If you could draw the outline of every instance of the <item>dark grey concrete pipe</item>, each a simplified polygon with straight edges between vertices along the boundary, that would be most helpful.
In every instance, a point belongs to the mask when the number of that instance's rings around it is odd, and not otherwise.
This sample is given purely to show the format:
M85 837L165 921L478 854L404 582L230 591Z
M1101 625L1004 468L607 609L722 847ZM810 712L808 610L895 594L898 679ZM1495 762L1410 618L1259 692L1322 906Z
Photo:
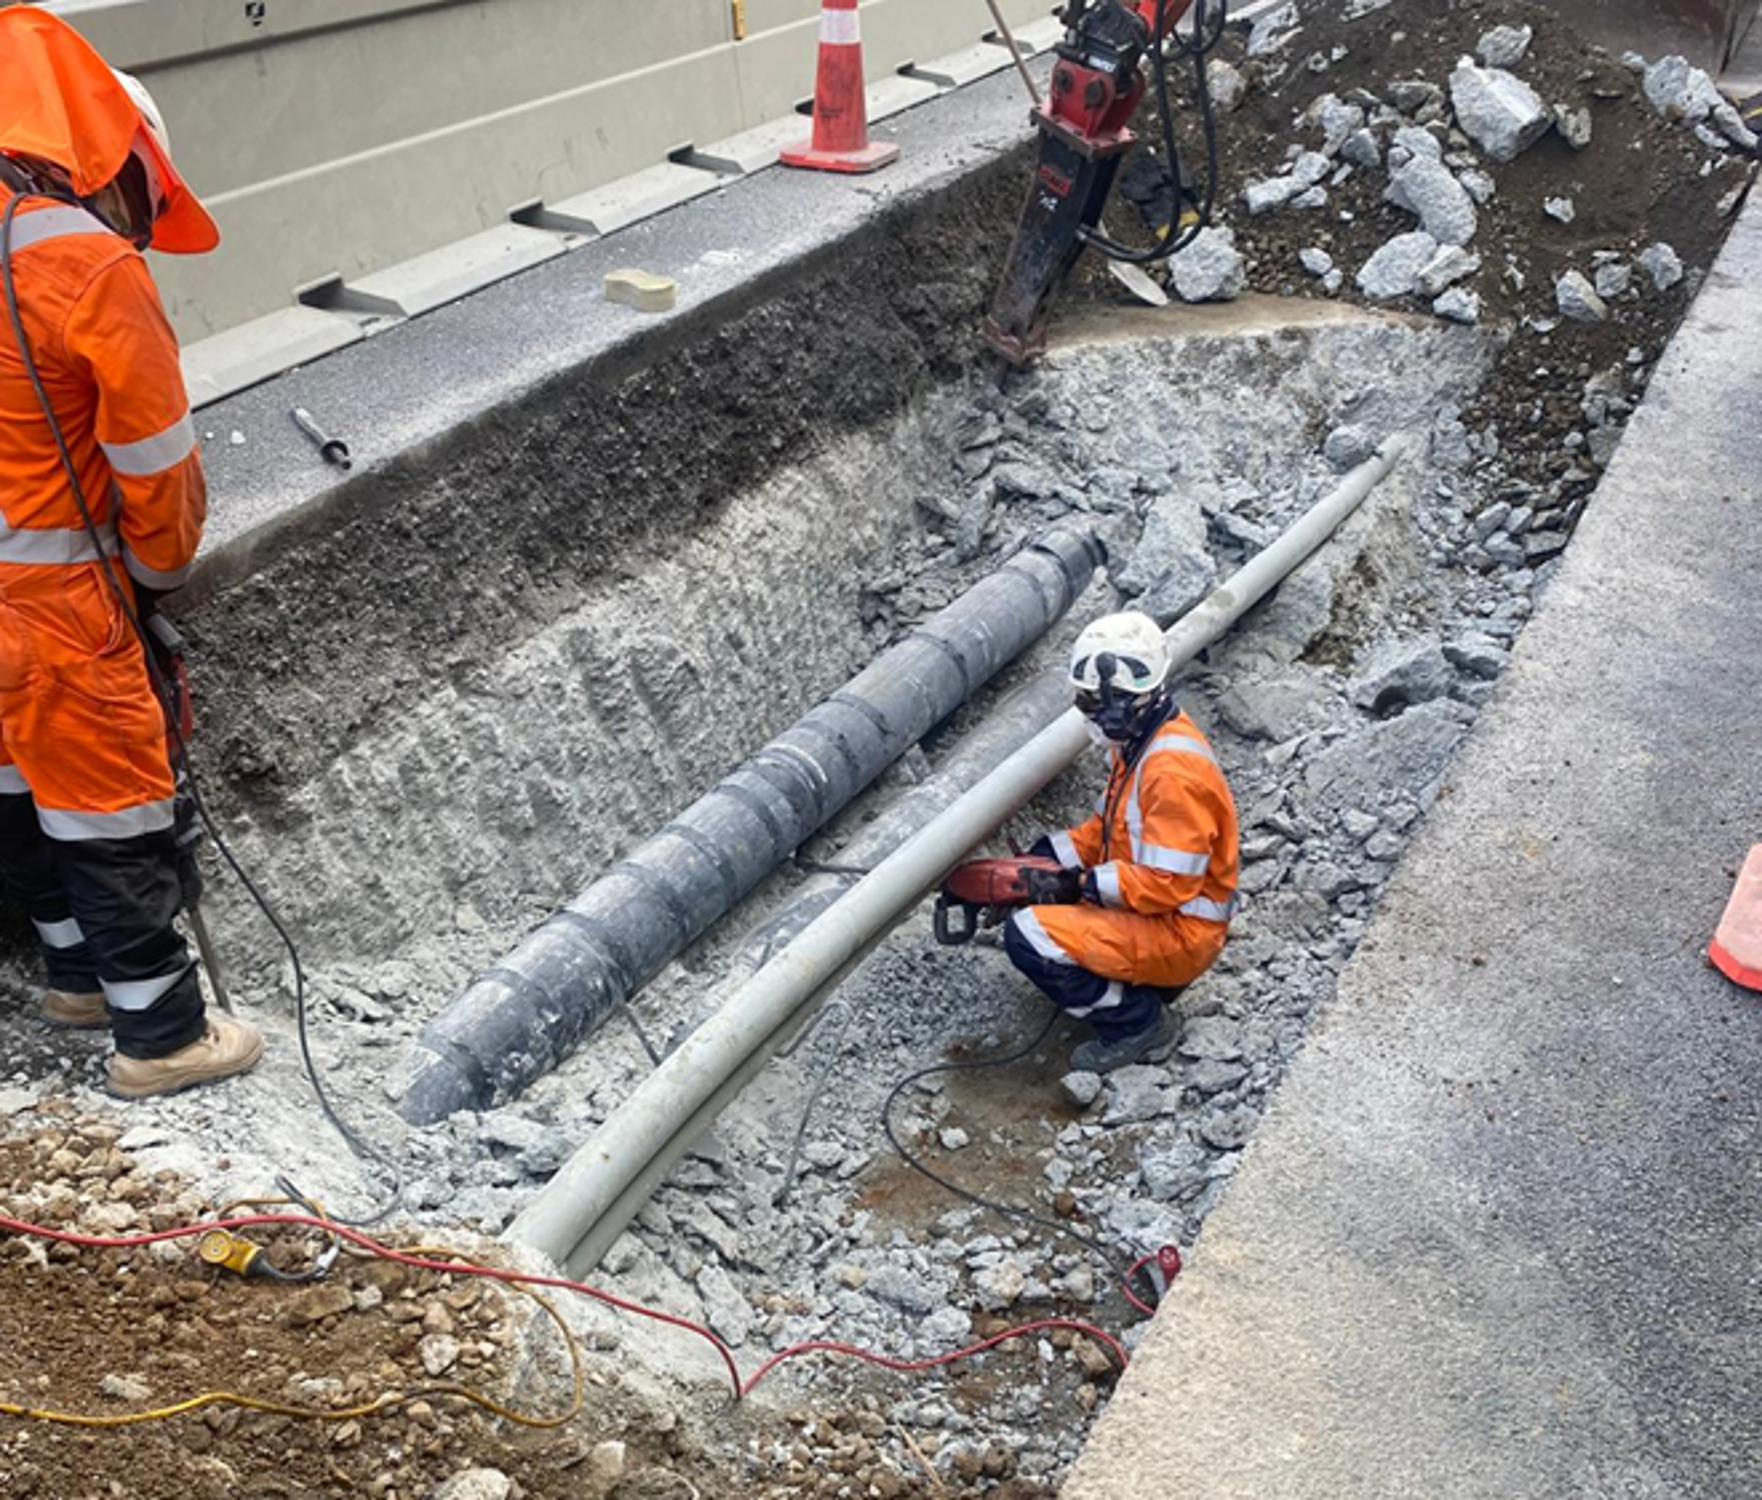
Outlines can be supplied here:
M1090 533L1059 529L1034 543L883 654L839 692L820 704L528 936L500 965L481 976L426 1026L414 1046L401 1113L412 1124L432 1124L462 1109L483 1109L507 1102L559 1063L665 965L725 914L925 734L1050 628L1083 593L1105 553Z

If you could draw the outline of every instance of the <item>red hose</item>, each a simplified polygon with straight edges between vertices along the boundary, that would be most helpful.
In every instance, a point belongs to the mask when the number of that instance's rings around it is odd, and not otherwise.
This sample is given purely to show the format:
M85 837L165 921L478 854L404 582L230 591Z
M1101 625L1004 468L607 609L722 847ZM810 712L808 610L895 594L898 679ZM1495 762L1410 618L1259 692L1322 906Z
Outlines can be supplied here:
M1129 1363L1128 1353L1118 1339L1091 1324L1062 1318L1045 1319L1010 1328L986 1340L943 1355L920 1360L900 1360L854 1346L826 1341L807 1342L786 1348L765 1360L750 1378L743 1378L732 1350L712 1329L685 1318L638 1304L580 1281L474 1264L435 1260L398 1251L357 1230L317 1216L301 1214L251 1214L137 1235L99 1236L59 1230L0 1215L0 1231L90 1249L128 1250L200 1236L213 1230L233 1232L256 1228L309 1228L333 1235L378 1258L414 1269L446 1275L468 1275L506 1283L570 1291L629 1314L691 1333L709 1344L718 1354L728 1374L736 1401L747 1396L782 1363L814 1353L835 1353L901 1373L919 1373L957 1363L1005 1344L1046 1330L1063 1329L1094 1339L1110 1352L1123 1371ZM1166 1272L1171 1254L1178 1273L1181 1258L1172 1248L1160 1253ZM1142 1312L1154 1312L1126 1287L1128 1299ZM1154 1255L1138 1262L1133 1273L1147 1263Z

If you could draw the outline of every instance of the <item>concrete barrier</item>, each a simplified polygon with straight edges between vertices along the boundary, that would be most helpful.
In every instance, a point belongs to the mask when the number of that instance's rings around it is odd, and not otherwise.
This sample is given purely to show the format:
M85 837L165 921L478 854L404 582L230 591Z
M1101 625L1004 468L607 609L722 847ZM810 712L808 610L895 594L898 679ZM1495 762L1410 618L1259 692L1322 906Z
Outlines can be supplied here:
M296 307L300 290L346 285L481 233L508 235L510 212L569 202L641 171L670 169L664 193L714 189L719 173L765 163L764 142L701 150L777 120L790 121L813 87L820 0L674 0L663 6L616 5L598 0L270 0L68 0L53 5L118 64L140 74L165 109L181 164L215 211L227 240L220 255L197 262L162 260L155 267L178 333L190 343ZM902 107L932 95L961 73L960 57L987 46L1002 67L1008 54L983 39L993 24L982 0L867 0L862 9L868 71ZM1052 0L1003 0L1011 23L1046 22ZM298 327L300 338L349 342L348 328ZM935 78L911 76L913 65L943 59Z

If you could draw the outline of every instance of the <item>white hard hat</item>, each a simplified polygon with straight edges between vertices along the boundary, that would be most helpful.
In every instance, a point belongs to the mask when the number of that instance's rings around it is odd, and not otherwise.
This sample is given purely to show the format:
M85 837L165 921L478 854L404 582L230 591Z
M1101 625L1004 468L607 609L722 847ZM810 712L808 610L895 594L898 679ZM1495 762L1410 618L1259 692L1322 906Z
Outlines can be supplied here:
M1089 625L1078 638L1071 656L1070 683L1079 694L1100 695L1103 685L1099 664L1104 657L1112 657L1114 665L1110 680L1115 691L1128 696L1140 696L1163 687L1169 675L1171 663L1163 632L1153 619L1140 611L1129 611L1103 617Z
M204 253L219 244L219 231L208 211L183 179L172 159L169 133L164 116L148 88L136 77L119 69L111 70L141 118L131 153L145 171L148 200L153 215L152 247L169 253Z
M146 148L137 135L137 144L133 154L146 172L149 200L156 207L164 203L167 195L158 164L160 159L170 159L169 135L162 116L150 92L137 77L119 69L112 69L113 73L141 114L143 129L158 148L158 154Z
M169 156L171 151L168 131L163 116L149 90L136 76L119 69L111 70L140 112L145 126L163 152Z

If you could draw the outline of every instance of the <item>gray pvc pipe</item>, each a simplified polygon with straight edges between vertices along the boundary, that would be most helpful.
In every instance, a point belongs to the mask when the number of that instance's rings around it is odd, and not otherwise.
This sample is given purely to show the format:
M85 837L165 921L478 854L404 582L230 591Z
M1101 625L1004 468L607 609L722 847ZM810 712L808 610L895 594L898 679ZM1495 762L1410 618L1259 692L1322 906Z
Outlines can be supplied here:
M401 1111L411 1124L430 1125L462 1109L483 1109L505 1102L554 1067L670 961L725 914L924 735L1049 629L1083 593L1105 553L1093 534L1061 528L1036 541L910 634L581 893L430 1021L414 1044Z
M1069 709L816 918L655 1070L542 1189L508 1229L507 1239L537 1249L578 1276L591 1271L681 1156L811 1012L816 1001L842 981L958 860L1074 762L1088 742L1085 722ZM1171 656L1178 669L1214 643L1339 529L1410 448L1410 439L1394 438L1168 632Z

